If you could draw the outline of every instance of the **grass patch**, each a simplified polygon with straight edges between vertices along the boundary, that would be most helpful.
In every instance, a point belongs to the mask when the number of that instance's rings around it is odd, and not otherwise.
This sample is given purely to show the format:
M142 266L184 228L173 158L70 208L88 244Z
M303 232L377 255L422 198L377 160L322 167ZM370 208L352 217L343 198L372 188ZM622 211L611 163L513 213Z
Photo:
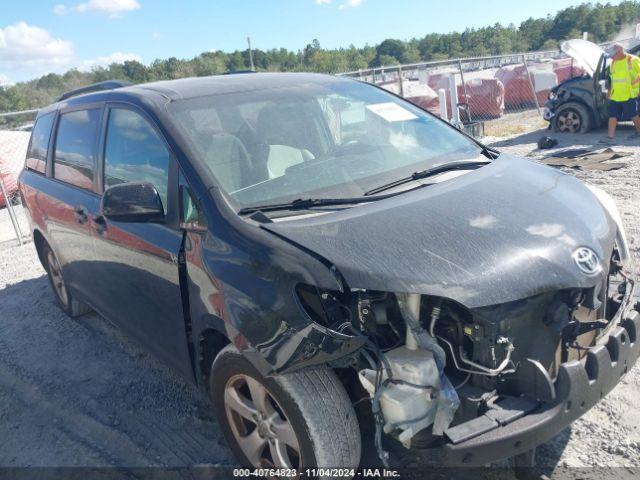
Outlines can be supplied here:
M508 114L498 119L485 122L484 127L484 132L486 136L495 137L504 137L527 132L536 130L547 127L548 123L535 111L530 111Z

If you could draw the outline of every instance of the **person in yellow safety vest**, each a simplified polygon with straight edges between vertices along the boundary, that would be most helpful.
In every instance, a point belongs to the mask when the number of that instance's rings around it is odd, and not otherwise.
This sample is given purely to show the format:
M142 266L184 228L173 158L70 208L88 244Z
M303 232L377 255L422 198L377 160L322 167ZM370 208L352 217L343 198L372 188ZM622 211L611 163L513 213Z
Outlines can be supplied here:
M608 115L608 136L599 143L613 144L616 128L619 121L633 120L636 131L630 138L640 139L640 121L638 99L640 91L640 58L627 53L622 45L614 44L609 50L612 61L610 68L610 79Z

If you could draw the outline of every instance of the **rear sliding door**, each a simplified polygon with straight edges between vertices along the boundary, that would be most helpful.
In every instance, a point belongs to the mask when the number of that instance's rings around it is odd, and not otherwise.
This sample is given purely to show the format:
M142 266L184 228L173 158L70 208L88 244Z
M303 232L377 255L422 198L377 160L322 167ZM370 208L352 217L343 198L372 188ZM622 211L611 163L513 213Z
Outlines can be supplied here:
M80 108L64 110L59 114L55 130L50 178L43 182L39 202L38 209L45 213L44 220L47 235L58 261L62 268L66 283L82 299L91 299L95 290L95 274L93 237L95 226L94 220L99 212L100 197L96 190L96 153L103 111L101 105L94 108Z

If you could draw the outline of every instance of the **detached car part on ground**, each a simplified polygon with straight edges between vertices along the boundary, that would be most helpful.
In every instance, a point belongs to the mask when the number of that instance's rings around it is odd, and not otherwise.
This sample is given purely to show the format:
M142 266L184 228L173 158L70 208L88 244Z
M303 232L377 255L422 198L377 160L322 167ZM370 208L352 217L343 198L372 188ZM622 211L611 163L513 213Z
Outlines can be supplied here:
M62 309L72 316L94 309L126 330L187 378L210 391L225 437L243 465L288 467L357 467L361 456L361 431L375 431L375 445L384 464L390 461L386 446L395 439L407 448L441 448L449 465L479 465L532 451L590 408L613 388L639 356L640 319L625 266L631 261L620 217L611 197L555 169L494 152L411 104L376 87L342 78L305 74L243 74L120 87L105 83L67 96L39 113L20 187L33 227L34 242Z
M611 62L601 47L591 42L579 39L565 41L561 46L561 50L572 58L583 70L585 74L568 79L552 89L546 102L543 114L545 119L549 122L554 131L569 133L584 133L594 128L598 128L606 124L608 117L607 85L609 84L609 67ZM628 52L636 56L640 51L640 43L636 43L629 48Z

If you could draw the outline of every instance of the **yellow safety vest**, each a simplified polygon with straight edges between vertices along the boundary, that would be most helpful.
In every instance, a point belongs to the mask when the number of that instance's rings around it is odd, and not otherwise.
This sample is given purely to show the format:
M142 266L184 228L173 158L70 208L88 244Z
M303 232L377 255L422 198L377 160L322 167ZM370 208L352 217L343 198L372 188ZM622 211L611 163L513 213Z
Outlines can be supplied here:
M619 102L623 102L639 96L640 90L640 58L633 55L627 54L625 59L613 61L610 68L611 86L611 92L610 99Z

